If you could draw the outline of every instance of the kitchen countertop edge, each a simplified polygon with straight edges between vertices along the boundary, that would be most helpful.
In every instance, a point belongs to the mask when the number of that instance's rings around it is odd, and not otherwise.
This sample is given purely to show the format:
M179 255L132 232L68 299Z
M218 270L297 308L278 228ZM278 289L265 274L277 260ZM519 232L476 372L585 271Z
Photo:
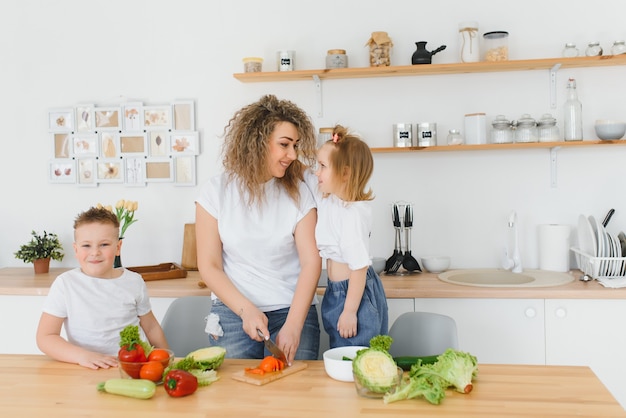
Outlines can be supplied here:
M626 288L617 289L605 288L598 281L584 282L577 279L581 276L581 271L573 270L574 281L564 285L549 287L517 288L464 286L447 283L438 279L436 274L426 273L402 276L394 276L380 275L388 299L425 298L473 298L526 299L626 299ZM35 275L32 268L10 268L0 268L0 295L46 296L54 278L69 268L51 268L50 273ZM188 271L187 278L162 280L152 280L146 282L150 296L155 297L171 298L194 295L211 295L210 289L199 286L200 276L198 271ZM317 295L323 295L325 289L320 287L317 291Z

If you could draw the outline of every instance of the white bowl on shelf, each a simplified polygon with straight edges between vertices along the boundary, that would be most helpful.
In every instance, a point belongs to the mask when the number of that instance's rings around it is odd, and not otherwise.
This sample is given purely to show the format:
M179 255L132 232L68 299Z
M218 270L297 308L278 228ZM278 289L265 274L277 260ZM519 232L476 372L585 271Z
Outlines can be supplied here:
M626 132L626 123L614 120L601 119L603 120L596 120L594 127L596 134L600 139L605 140L617 140L622 139Z

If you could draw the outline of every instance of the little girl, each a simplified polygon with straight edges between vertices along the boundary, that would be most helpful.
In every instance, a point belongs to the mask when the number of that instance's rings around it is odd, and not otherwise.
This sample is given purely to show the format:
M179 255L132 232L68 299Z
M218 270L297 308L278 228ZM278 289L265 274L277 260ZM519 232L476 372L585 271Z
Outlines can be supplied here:
M372 191L366 187L373 171L373 159L369 146L358 137L347 132L346 128L338 125L334 127L332 139L321 145L317 153L318 165L316 173L318 186L315 193L318 205L318 218L315 235L320 256L326 260L328 283L322 303L322 318L324 327L329 336L330 347L356 345L369 346L370 338L388 332L388 310L386 296L380 279L371 266L370 249L370 237L372 221L372 212L370 202L373 198Z

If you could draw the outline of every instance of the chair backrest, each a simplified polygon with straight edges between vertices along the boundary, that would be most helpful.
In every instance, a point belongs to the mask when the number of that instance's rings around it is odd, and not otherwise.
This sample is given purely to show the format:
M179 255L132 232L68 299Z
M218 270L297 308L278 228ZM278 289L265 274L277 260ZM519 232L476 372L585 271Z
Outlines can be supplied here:
M456 323L453 318L445 315L429 312L408 312L399 316L392 325L389 331L389 335L394 339L390 350L390 354L395 357L404 356L426 356L439 355L449 348L458 349L458 340Z
M205 331L206 323L206 319L210 312L212 302L210 296L186 296L175 299L168 308L164 316L161 324L171 350L173 350L176 357L183 357L192 351L209 346L208 335Z

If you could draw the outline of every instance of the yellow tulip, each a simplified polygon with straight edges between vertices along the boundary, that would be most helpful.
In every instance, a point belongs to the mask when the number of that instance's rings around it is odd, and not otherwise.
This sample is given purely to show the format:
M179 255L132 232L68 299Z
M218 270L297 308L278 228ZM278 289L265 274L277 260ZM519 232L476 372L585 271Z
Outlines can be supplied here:
M125 206L125 202L124 200L120 200L116 203L115 207L119 209L119 208L123 208Z

